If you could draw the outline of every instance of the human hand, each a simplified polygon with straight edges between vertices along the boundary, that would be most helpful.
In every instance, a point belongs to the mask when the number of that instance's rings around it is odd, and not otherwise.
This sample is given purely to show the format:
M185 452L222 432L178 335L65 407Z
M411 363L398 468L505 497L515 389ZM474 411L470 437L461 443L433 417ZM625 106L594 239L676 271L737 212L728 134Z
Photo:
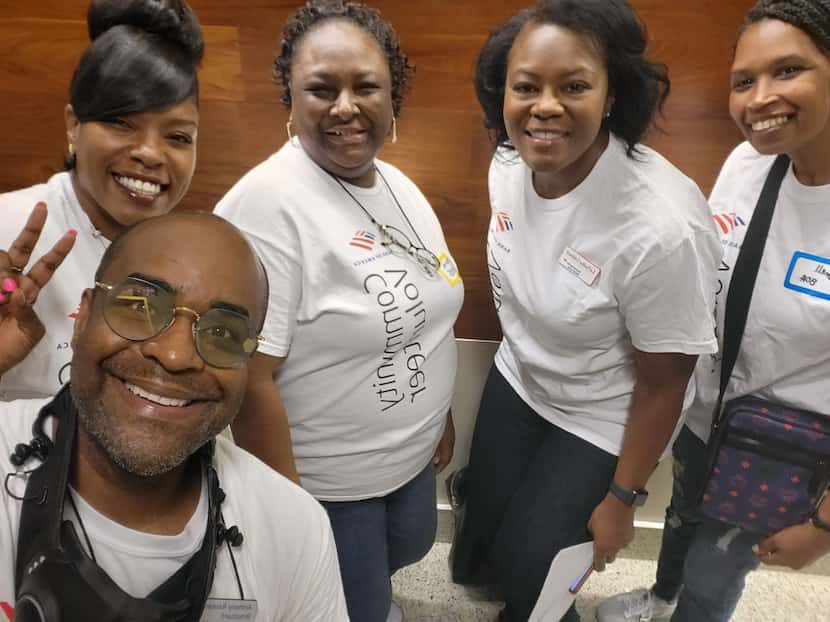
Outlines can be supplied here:
M68 231L47 253L37 260L28 272L23 272L38 241L47 217L46 203L40 202L34 208L24 228L7 251L0 249L0 375L21 362L43 337L45 328L35 312L33 306L42 288L47 284L74 244L76 236L75 230Z
M615 496L609 492L604 499L593 511L588 523L588 530L592 534L594 543L594 569L600 572L604 570L607 563L611 563L615 560L617 553L631 542L634 536L634 508L626 505Z
M782 530L770 536L758 544L753 546L753 551L763 564L778 566L784 566L797 570L809 565L830 551L830 533L813 526L809 521Z
M443 434L440 440L433 458L433 464L435 465L436 473L443 471L450 462L453 455L455 439L454 425L451 411L448 411L447 418Z

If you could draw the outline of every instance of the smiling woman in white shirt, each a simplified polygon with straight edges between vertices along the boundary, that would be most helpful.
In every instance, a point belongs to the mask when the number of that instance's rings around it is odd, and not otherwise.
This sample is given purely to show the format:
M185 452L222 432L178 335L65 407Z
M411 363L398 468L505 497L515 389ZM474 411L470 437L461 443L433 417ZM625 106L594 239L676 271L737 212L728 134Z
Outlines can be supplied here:
M236 442L285 474L292 475L325 506L332 523L350 618L355 622L400 621L403 612L391 599L391 574L423 557L433 544L436 528L435 476L451 459L454 437L450 408L457 363L453 326L463 301L463 284L435 213L423 193L401 170L375 157L384 143L396 139L397 122L412 69L391 25L374 9L356 2L312 0L287 18L274 68L290 113L287 143L248 173L221 199L216 212L246 232L263 261L272 284L267 318L257 354L251 360L247 396L233 427Z
M736 268L742 247L751 248L761 234L748 235L749 225L765 211L759 197L778 155L789 157L773 208L746 317L746 323L722 399L723 404L749 397L830 417L830 212L830 0L761 0L749 11L739 29L731 70L730 113L745 139L725 160L710 196L710 204L721 235L723 259L714 288L717 293L715 313L720 341L736 329L725 321L730 291L748 282L746 271ZM811 518L769 531L704 518L697 506L710 469L706 447L719 399L722 355L702 356L693 375L697 393L673 452L675 461L673 493L667 513L655 585L613 597L598 607L598 622L634 622L643 618L670 619L674 622L728 622L738 604L748 575L763 563L799 569L830 553L830 503L824 498ZM748 495L736 486L739 508L772 506L776 491L753 486L747 478ZM792 440L797 455L810 456L814 450L803 437ZM816 602L816 615L827 617L827 605ZM792 598L812 598L806 594L792 594ZM792 495L789 485L779 495Z
M517 622L530 616L554 555L564 547L594 539L594 567L601 571L632 538L634 507L644 501L646 482L671 439L692 393L686 387L698 354L715 352L711 288L720 252L707 204L696 185L657 153L639 143L669 90L665 68L644 59L646 37L636 13L622 0L547 0L514 16L488 39L478 58L476 89L497 148L488 174L492 214L487 249L493 295L504 336L482 398L468 468L456 482L466 507L453 552L453 579L461 583L497 583L507 600L501 619ZM563 620L579 619L573 607Z
M48 214L31 258L38 259L57 242L74 246L50 285L38 294L36 310L46 329L46 335L26 358L0 377L0 400L52 396L69 377L66 367L71 357L70 344L75 315L83 289L94 285L93 271L112 239L130 225L168 212L181 201L190 184L196 164L196 142L199 123L197 67L202 58L204 45L200 24L184 0L129 0L124 2L92 1L87 15L91 42L78 62L70 84L69 102L64 111L68 145L65 171L54 175L45 183L0 195L0 249L9 250L39 203L45 203ZM0 275L28 288L29 266L12 263ZM11 326L8 310L0 303L0 321ZM44 215L38 212L32 222L42 222Z

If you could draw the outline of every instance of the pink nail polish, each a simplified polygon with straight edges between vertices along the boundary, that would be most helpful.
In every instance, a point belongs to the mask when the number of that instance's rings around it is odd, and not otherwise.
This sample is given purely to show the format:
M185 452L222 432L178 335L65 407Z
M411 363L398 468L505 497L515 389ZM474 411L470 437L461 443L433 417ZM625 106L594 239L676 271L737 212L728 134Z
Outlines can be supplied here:
M67 232L72 235L77 235L77 230L75 229L71 229Z
M18 287L16 281L10 278L5 278L2 282L2 289L7 292L10 293L14 292Z

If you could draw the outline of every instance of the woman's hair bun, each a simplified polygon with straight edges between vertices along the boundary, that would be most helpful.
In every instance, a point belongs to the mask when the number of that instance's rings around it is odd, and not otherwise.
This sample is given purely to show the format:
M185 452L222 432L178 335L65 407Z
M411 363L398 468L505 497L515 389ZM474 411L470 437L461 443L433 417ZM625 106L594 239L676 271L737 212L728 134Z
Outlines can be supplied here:
M177 45L185 51L195 66L201 62L204 51L204 40L198 18L184 0L91 0L87 15L89 38L93 41L105 32L116 26L131 26L159 36Z

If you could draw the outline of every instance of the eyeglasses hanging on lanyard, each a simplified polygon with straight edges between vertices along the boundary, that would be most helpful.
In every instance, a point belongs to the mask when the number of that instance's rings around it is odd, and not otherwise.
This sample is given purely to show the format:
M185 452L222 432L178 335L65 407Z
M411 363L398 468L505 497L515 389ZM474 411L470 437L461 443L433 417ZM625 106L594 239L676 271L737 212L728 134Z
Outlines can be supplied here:
M338 177L330 173L331 176L343 190L361 209L380 232L381 238L380 243L398 256L407 256L415 262L427 277L432 278L437 274L440 264L438 257L431 251L425 247L420 237L402 207L387 181L378 168L374 166L374 169L383 182L398 209L420 245L415 245L405 232L394 226L379 223Z

